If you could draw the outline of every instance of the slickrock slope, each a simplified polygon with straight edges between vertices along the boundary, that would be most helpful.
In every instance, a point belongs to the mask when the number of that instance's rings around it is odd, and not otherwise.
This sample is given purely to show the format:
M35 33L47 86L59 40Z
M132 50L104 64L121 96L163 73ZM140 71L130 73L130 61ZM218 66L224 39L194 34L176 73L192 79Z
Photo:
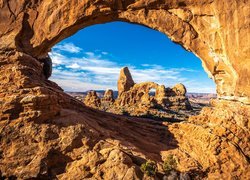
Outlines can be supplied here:
M159 171L156 178L162 178L161 164L168 154L174 154L178 160L178 169L182 172L193 171L205 172L209 179L227 179L231 178L246 179L250 177L249 158L250 81L249 38L249 0L165 0L161 1L153 0L104 1L100 0L73 1L59 0L38 1L32 0L0 0L0 177L26 179L32 178L87 179L142 179L143 175L139 169L142 162L150 159L157 162ZM144 25L157 30L165 34L175 42L199 56L207 73L216 82L218 99L213 103L213 107L205 108L199 116L190 118L190 122L165 124L158 122L112 115L85 107L80 102L65 94L60 87L47 79L51 73L51 61L48 56L48 52L52 46L81 29L94 24L110 22L118 20Z

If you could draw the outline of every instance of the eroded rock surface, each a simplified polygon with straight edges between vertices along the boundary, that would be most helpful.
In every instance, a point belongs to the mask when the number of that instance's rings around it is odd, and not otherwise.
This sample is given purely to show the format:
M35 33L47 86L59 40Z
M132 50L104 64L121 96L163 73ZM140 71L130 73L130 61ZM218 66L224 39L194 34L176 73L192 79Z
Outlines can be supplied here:
M34 179L32 178L49 179L57 178L62 179L113 178L142 179L143 175L139 169L140 163L150 159L156 161L159 167L159 172L162 173L161 164L168 154L174 154L178 159L178 170L183 172L198 171L204 172L211 179L246 179L250 178L249 159L249 116L250 81L249 38L249 2L245 0L177 0L173 1L143 0L114 1L110 0L63 1L55 0L42 1L28 0L0 0L0 173L0 177L5 178ZM205 108L199 116L192 117L189 122L181 123L169 123L163 124L159 122L113 115L97 111L83 106L82 103L65 94L60 87L46 78L50 76L50 67L49 63L45 66L41 59L47 56L50 49L61 40L75 33L82 28L95 24L109 22L118 20L144 25L164 33L174 41L200 57L204 68L210 77L216 82L218 98L211 108Z

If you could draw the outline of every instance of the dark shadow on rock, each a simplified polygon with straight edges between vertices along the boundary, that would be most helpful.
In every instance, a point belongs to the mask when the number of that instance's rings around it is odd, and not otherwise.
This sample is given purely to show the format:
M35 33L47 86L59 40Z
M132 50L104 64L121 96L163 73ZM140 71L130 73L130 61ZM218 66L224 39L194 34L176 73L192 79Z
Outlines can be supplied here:
M72 162L72 159L68 156L65 155L61 152L58 150L52 149L48 151L47 157L42 160L41 161L41 165L40 172L38 178L43 179L55 179L57 174L58 175L64 173L67 163Z
M169 131L167 126L162 124L163 122L142 118L121 116L122 115L116 115L100 111L82 106L84 107L79 107L77 111L71 109L68 113L64 113L64 116L56 118L46 123L56 125L60 127L66 127L78 125L84 125L84 131L74 142L72 146L76 148L82 146L81 139L85 136L90 138L92 142L92 146L101 140L112 139L117 140L126 147L134 146L138 152L145 154L149 158L156 161L161 161L161 157L160 152L169 150L174 149L178 147L178 143L175 139L172 133Z

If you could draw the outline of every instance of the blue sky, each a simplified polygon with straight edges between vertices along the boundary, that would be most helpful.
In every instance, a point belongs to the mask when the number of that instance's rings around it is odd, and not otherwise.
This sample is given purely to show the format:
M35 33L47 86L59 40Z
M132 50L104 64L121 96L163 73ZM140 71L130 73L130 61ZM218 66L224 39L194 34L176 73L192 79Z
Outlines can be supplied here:
M50 79L56 82L66 91L79 91L107 89L110 88L117 90L116 86L119 75L120 67L128 66L134 79L137 83L149 81L153 81L166 86L170 87L177 83L183 83L187 88L188 92L215 92L215 84L207 75L204 71L201 65L201 61L192 53L185 50L179 45L174 43L164 34L146 27L138 25L121 22L111 22L113 23L102 24L91 26L81 30L74 35L64 40L52 48L50 54L53 64L53 73Z

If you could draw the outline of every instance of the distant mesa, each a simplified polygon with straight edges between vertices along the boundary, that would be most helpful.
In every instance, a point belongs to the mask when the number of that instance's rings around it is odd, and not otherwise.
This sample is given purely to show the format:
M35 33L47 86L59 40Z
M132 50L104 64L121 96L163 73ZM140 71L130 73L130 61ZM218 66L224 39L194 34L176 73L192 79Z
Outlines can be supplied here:
M184 85L180 83L171 88L167 88L166 89L164 85L160 85L154 82L135 83L132 77L128 67L125 67L120 70L120 75L117 84L118 91L118 95L116 99L114 97L114 92L110 89L105 92L103 97L100 98L95 91L89 91L87 95L84 100L85 105L93 108L117 114L125 114L133 116L141 116L158 117L169 118L173 117L173 113L170 114L169 111L191 110L192 108L188 98L186 96L187 91Z

